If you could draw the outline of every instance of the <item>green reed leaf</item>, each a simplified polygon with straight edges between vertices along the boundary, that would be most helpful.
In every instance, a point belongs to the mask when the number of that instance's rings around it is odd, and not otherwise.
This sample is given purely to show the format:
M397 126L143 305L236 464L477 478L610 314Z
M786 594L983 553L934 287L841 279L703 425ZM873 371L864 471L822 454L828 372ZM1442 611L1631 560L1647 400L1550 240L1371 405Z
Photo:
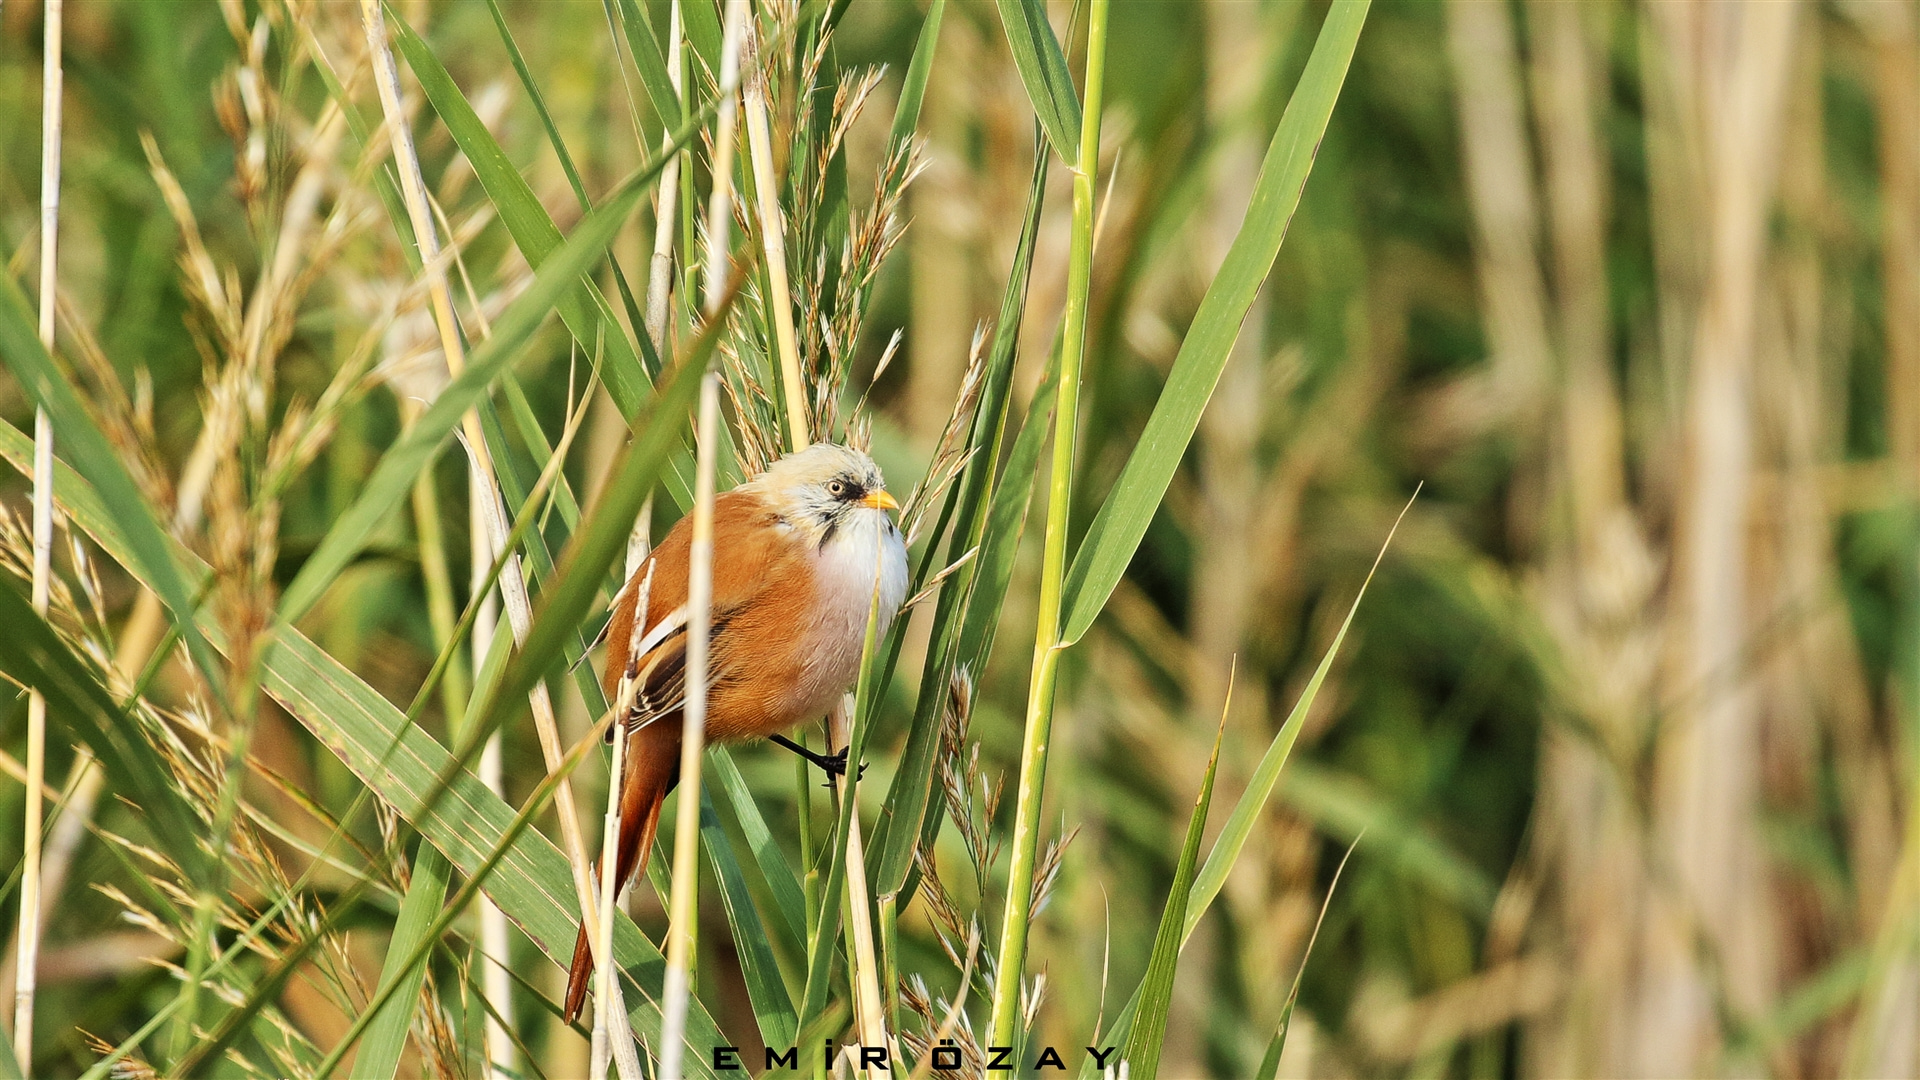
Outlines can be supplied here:
M946 0L934 0L929 7L909 63L890 132L890 144L897 146L912 137L916 129L939 36Z
M714 746L708 752L708 765L753 856L753 862L766 883L777 919L770 920L769 930L780 938L781 949L790 957L804 957L806 930L805 897L799 880L768 826L730 753L722 746Z
M722 900L741 969L741 975L764 1043L781 1048L792 1044L797 1032L797 1018L790 993L783 979L765 929L755 907L731 843L714 808L710 790L702 790L701 818L702 846L707 853L720 886Z
M379 984L401 978L401 987L386 1004L369 1027L354 1062L354 1076L368 1080L392 1080L397 1071L425 979L426 965L416 965L402 973L405 959L420 944L444 902L451 867L445 857L428 845L423 845L413 863L411 878L391 934Z
M193 812L155 756L151 745L100 679L100 674L69 647L30 603L19 581L10 574L0 574L0 627L0 672L15 683L39 689L47 700L49 718L91 749L106 769L113 790L141 806L156 843L196 880L206 858L193 838L206 830L206 824ZM9 426L6 435L21 437Z
M1411 500L1391 529L1338 630L1288 716L1260 760L1208 856L1194 884L1194 901L1191 905L1185 932L1189 936L1221 887L1257 823L1326 678L1369 586L1405 513L1412 506Z
M1060 644L1076 643L1091 626L1127 569L1185 453L1219 378L1250 305L1273 265L1295 210L1346 75L1371 0L1336 0L1324 23L1309 60L1272 139L1245 218L1182 343L1162 393L1118 480L1099 510L1073 560L1065 585L1065 615Z
M1280 1060L1284 1050L1305 972L1339 883L1350 860L1359 843L1357 836L1349 845L1336 869L1322 902L1312 930L1304 948L1287 998L1283 1006L1275 1031L1256 1074L1256 1080L1276 1080Z
M1176 866L1174 880L1161 917L1147 971L1139 991L1139 1006L1122 1055L1133 1076L1154 1080L1161 1055L1179 957L1186 935L1183 931L1187 919L1191 888L1212 796L1225 721L1224 712Z
M1184 910L1184 924L1179 938L1182 943L1192 934L1216 897L1265 808L1293 746L1350 627L1360 603L1394 535L1391 530L1335 636L1279 732L1274 737L1197 874L1193 878ZM1110 1028L1109 1037L1128 1038L1143 999L1144 982L1133 994ZM1095 1074L1088 1063L1080 1072L1081 1080L1087 1080Z
M657 116L667 119L669 124L681 115L679 99L672 86L665 57L651 25L635 0L618 0L619 21L641 80Z
M1043 0L997 0L999 13L1016 66L1035 113L1056 153L1069 165L1077 163L1082 111L1061 46L1050 25Z
M0 355L31 402L45 409L57 434L56 451L116 508L125 540L125 565L144 580L167 609L191 657L218 698L224 701L225 669L197 624L195 593L168 554L168 536L159 519L73 387L38 338L34 314L11 275L0 275Z

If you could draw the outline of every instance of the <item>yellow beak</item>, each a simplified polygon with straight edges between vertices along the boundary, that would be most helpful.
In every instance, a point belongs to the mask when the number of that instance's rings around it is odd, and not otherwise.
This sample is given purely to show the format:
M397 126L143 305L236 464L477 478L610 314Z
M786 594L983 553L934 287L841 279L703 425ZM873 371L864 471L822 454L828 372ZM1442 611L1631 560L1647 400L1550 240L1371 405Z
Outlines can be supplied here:
M886 510L899 510L899 505L893 496L883 489L867 493L860 501L860 505L864 507Z

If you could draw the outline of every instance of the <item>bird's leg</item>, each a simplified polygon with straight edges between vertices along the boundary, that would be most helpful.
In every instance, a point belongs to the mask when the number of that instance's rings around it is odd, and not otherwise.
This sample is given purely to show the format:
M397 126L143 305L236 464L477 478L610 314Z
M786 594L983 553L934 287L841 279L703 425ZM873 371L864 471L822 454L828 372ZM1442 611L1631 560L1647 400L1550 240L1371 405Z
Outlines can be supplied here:
M830 777L846 775L848 754L845 748L833 754L825 755L813 751L783 736L776 734L770 736L770 741L795 753L807 761L820 768ZM863 777L866 765L863 763L861 771Z

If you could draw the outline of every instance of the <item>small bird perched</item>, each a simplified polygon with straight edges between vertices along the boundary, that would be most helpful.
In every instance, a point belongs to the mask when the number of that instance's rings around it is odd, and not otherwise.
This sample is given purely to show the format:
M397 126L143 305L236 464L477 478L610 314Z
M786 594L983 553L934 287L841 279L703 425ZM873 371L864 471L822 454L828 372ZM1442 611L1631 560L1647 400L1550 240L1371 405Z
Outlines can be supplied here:
M845 769L844 757L813 755L777 734L831 710L857 676L878 574L878 635L884 635L907 594L908 572L904 540L887 511L899 509L874 461L864 453L838 444L818 443L779 459L759 475L716 498L713 517L713 574L706 738L731 742L769 736L832 772ZM616 889L642 871L654 841L663 800L677 782L681 752L691 515L680 520L626 584L609 621L603 685L612 701L624 675L636 685L633 707L622 724L628 740L620 808ZM573 954L563 1015L569 1024L580 1014L592 961L584 921ZM648 603L637 639L633 627L642 594Z

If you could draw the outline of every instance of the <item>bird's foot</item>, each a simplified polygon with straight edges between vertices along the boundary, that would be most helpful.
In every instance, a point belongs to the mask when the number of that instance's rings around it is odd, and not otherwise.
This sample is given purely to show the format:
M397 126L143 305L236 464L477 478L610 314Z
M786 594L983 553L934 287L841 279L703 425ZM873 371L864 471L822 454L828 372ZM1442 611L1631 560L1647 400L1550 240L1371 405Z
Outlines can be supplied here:
M827 782L831 786L832 778L845 776L847 772L848 752L845 748L833 754L821 754L811 750L780 735L772 735L769 740L795 753L822 770L829 778ZM862 763L859 775L863 778L867 763Z

